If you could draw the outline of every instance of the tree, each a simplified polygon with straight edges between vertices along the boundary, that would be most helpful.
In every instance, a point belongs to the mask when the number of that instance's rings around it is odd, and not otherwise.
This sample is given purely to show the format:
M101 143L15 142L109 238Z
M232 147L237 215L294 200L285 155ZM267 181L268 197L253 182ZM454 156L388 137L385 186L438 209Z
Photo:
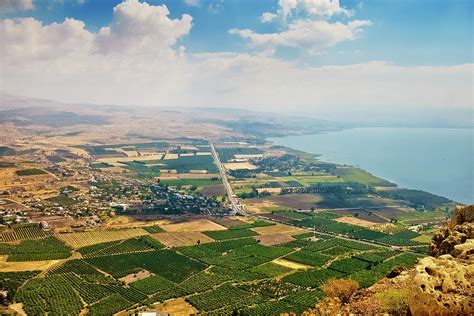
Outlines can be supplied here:
M356 292L359 287L359 283L351 279L344 279L330 278L321 285L322 290L327 297L337 298L343 303L348 303L351 296Z

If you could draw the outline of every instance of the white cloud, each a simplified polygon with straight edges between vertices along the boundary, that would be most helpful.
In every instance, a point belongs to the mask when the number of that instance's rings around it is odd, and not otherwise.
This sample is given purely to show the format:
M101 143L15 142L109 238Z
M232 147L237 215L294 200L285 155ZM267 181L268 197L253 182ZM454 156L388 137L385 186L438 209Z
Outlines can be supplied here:
M118 55L122 54L149 55L153 58L172 57L181 50L176 51L173 47L179 39L188 34L192 26L192 17L186 14L180 19L170 19L168 10L166 6L152 6L146 3L141 3L136 0L128 0L114 7L113 17L111 25L103 28L97 33L89 32L82 21L68 18L62 23L53 23L49 25L44 25L39 21L33 18L4 19L0 21L0 31L1 37L0 47L4 53L7 62L16 63L26 60L43 59L62 59L70 55L79 56L92 56L96 53Z
M311 54L324 53L324 49L331 47L341 42L355 39L357 34L361 32L364 26L372 25L372 22L367 20L353 20L345 23L339 22L333 22L328 20L335 15L342 15L349 17L353 15L353 12L340 6L339 0L279 0L276 13L264 12L260 17L260 22L264 23L276 20L284 21L284 30L280 32L261 34L249 29L231 29L228 33L236 34L245 39L250 40L251 45L257 48L263 49L267 52L275 52L278 47L283 46L303 49Z
M252 46L269 50L274 50L280 46L306 49L311 53L318 53L341 42L355 39L357 34L361 32L363 27L371 25L371 22L366 20L354 20L346 24L339 22L331 23L324 20L298 20L289 24L287 30L281 32L264 34L256 33L249 29L231 29L228 33L236 34L245 39L249 39Z
M113 10L113 18L111 26L103 27L96 38L99 51L109 53L126 52L137 52L145 54L161 54L163 50L169 52L169 48L176 43L178 39L188 34L192 26L192 18L189 14L184 14L181 19L171 19L167 16L171 13L165 5L157 6L150 5L145 2L141 3L136 0L129 0L116 6Z
M210 3L208 6L208 12L212 14L219 14L224 10L223 1L224 0L215 0L215 1Z
M69 102L169 106L227 106L276 111L318 111L337 108L351 110L361 108L368 109L399 108L404 110L414 105L419 105L428 111L434 107L471 109L472 103L472 75L474 68L473 64L444 67L402 67L379 62L342 66L306 67L265 54L222 53L188 54L183 47L176 47L180 39L188 34L192 26L192 18L186 15L178 19L171 19L166 6L154 6L129 0L115 8L111 24L97 33L88 31L82 21L67 18L64 22L45 25L32 18L0 20L0 50L4 54L0 61L0 86L8 93ZM292 46L318 50L355 37L367 21L358 21L330 23L324 20L300 20L290 24L288 30L268 36L249 31L237 30L256 44L267 47Z
M279 16L276 14L268 12L265 12L261 15L260 20L263 23L271 22L277 18Z
M277 11L275 15L279 16L283 19L286 19L295 15L304 15L318 17L329 18L335 15L339 15L352 16L353 12L344 8L340 6L339 0L278 0L278 7ZM267 12L261 16L269 14L275 14Z
M33 0L0 0L0 10L8 12L9 11L23 11L30 10L34 9Z
M432 108L469 108L472 101L472 78L473 64L444 67L404 67L391 65L383 62L374 62L344 66L300 67L293 63L262 55L236 54L206 54L201 56L196 64L198 76L194 79L192 87L195 92L188 101L200 105L209 105L218 106L223 104L234 107L245 106L252 108L286 111L349 110L366 109L379 110L388 107L392 109L407 110L414 106L428 110Z
M184 0L185 4L189 6L198 7L202 4L201 3L200 0Z
M82 21L71 19L67 19L62 23L53 23L49 25L44 25L39 21L33 18L23 18L19 19L7 19L0 21L0 33L1 35L0 48L4 53L5 62L10 63L19 63L26 60L49 59L53 59L59 56L64 56L86 50L90 47L93 37L91 33L84 29L85 25Z

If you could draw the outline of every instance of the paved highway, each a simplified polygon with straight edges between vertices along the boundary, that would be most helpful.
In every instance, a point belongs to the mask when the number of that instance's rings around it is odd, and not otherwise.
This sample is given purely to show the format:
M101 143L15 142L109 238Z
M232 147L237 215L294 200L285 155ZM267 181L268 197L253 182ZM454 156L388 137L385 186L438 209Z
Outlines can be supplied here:
M229 201L231 205L232 210L236 212L237 214L242 215L247 215L243 208L239 203L228 180L227 175L225 169L223 165L220 161L218 154L213 143L209 142L211 150L211 151L214 161L217 166L228 196Z
M258 214L253 216L245 212L242 205L239 204L238 200L234 194L231 186L227 178L227 174L223 165L220 161L218 154L213 144L210 142L210 146L212 155L215 162L218 167L223 183L226 189L229 200L231 204L231 207L237 214L249 216L280 223L280 224L284 224L297 227L294 223L278 220L264 216ZM389 244L385 243L378 242L370 240L362 240L341 235L336 233L324 232L319 230L315 228L306 228L310 231L314 231L322 235L330 237L335 237L349 241L353 241L370 245L388 247L386 248L391 248L394 246ZM399 250L403 252L407 252L415 254L421 254L418 252L413 250L408 247L395 247Z

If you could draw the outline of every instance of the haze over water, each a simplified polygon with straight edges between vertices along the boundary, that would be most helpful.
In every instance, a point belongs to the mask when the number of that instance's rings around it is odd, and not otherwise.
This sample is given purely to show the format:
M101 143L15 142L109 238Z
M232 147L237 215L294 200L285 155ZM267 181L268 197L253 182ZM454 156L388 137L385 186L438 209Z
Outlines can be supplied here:
M406 188L423 190L449 198L455 201L467 204L474 204L474 148L473 141L474 129L418 128L355 128L323 134L270 138L275 144L313 153L322 154L321 159L326 161L357 166L370 172L379 177L386 179Z

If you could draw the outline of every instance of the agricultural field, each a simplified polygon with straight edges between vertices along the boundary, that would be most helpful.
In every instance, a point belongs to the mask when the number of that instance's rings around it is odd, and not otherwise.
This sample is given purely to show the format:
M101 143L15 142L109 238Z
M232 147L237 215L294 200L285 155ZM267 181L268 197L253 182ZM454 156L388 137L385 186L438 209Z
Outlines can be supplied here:
M231 162L229 163L225 163L224 166L226 170L254 170L258 168L254 165L248 162Z
M136 237L146 235L149 233L147 231L141 228L135 228L133 229L109 230L98 230L86 232L80 232L59 234L58 237L69 245L74 248L79 248L96 244L113 241Z
M256 227L252 228L252 230L260 235L279 234L281 234L291 236L300 234L305 232L303 229L288 225L280 224L276 224L270 226Z
M205 187L222 184L220 179L216 177L217 178L187 178L165 179L161 179L160 182L161 184L179 188L186 186L193 186L198 188L203 187Z
M30 261L55 260L60 259L65 259L71 255L71 248L60 240L52 236L41 239L23 240L18 243L0 243L0 255L8 255L7 262Z
M295 240L292 236L284 233L277 233L273 234L268 234L264 235L254 236L254 240L255 238L259 244L266 246L272 246L276 245L285 244Z
M308 210L315 206L321 199L318 195L314 194L289 194L285 195L279 195L262 198L248 199L243 201L248 207L250 209L255 212L266 212L278 210L297 209Z
M14 172L19 176L23 176L40 175L47 174L47 172L41 169L33 168L32 169L28 169L18 170Z
M313 238L315 233L307 233L301 228L259 220L245 222L235 218L215 218L217 222L202 220L148 226L141 230L142 235L110 240L99 243L95 241L107 239L107 235L99 235L104 231L76 233L73 244L82 258L63 261L49 267L40 275L36 272L1 273L5 278L2 284L12 292L10 301L24 303L24 311L35 314L47 311L61 314L67 310L75 314L85 308L91 314L106 315L125 310L133 311L143 306L156 303L156 311L173 310L190 310L215 314L227 314L237 310L245 311L252 315L265 311L286 310L301 310L312 306L322 297L318 285L331 276L356 278L364 287L374 283L397 265L412 266L418 256L347 240L325 237ZM54 249L70 253L71 247L52 236L38 236L34 238L16 242L30 256L35 253L32 249L42 249L41 253L49 253ZM197 234L203 240L198 244L193 240L192 245L182 246L169 244L158 236L166 235L175 236ZM317 215L292 212L284 212L291 221L303 221L314 218L329 220L337 219L338 214L322 213ZM401 230L393 238L416 238L413 232ZM86 236L84 247L77 247L76 239ZM201 225L220 230L194 231L189 229L199 229ZM12 249L5 246L1 251L7 252ZM171 226L172 232L166 231L166 226ZM296 240L290 235L302 236ZM272 241L278 244L267 244Z
M170 223L161 225L161 228L168 232L190 232L201 231L199 232L208 231L214 231L225 230L226 228L212 221L205 219L199 220L185 221L177 223Z
M190 156L186 156L172 157L174 159L166 159L167 157L165 155L165 159L157 160L149 160L141 161L146 165L155 164L162 169L171 170L176 170L177 173L186 173L199 170L205 171L205 173L217 173L218 170L214 163L213 159L211 155L194 155Z
M344 180L339 177L333 175L327 174L322 174L320 175L295 175L292 177L285 177L286 181L292 183L291 181L293 181L297 183L299 183L304 186L310 186L317 183L325 183L344 182Z
M204 234L216 240L221 240L248 237L257 235L257 233L249 229L231 229L233 230L215 231L210 231L204 232Z
M347 181L352 182L356 182L372 186L389 187L396 186L390 182L374 176L368 172L358 168L346 167L338 167L333 171L335 175Z
M222 163L226 163L235 159L239 159L253 157L260 157L264 152L261 150L257 148L235 147L224 147L220 148L217 148L217 150L220 160Z
M51 232L43 229L37 224L28 224L26 225L19 225L13 226L9 229L5 230L0 233L0 242L11 242L19 240L36 239L43 238L51 236Z
M194 231L195 232L162 232L150 235L155 239L167 247L175 247L190 246L203 243L209 243L214 241L214 239L210 238L208 234L204 235L203 233Z

